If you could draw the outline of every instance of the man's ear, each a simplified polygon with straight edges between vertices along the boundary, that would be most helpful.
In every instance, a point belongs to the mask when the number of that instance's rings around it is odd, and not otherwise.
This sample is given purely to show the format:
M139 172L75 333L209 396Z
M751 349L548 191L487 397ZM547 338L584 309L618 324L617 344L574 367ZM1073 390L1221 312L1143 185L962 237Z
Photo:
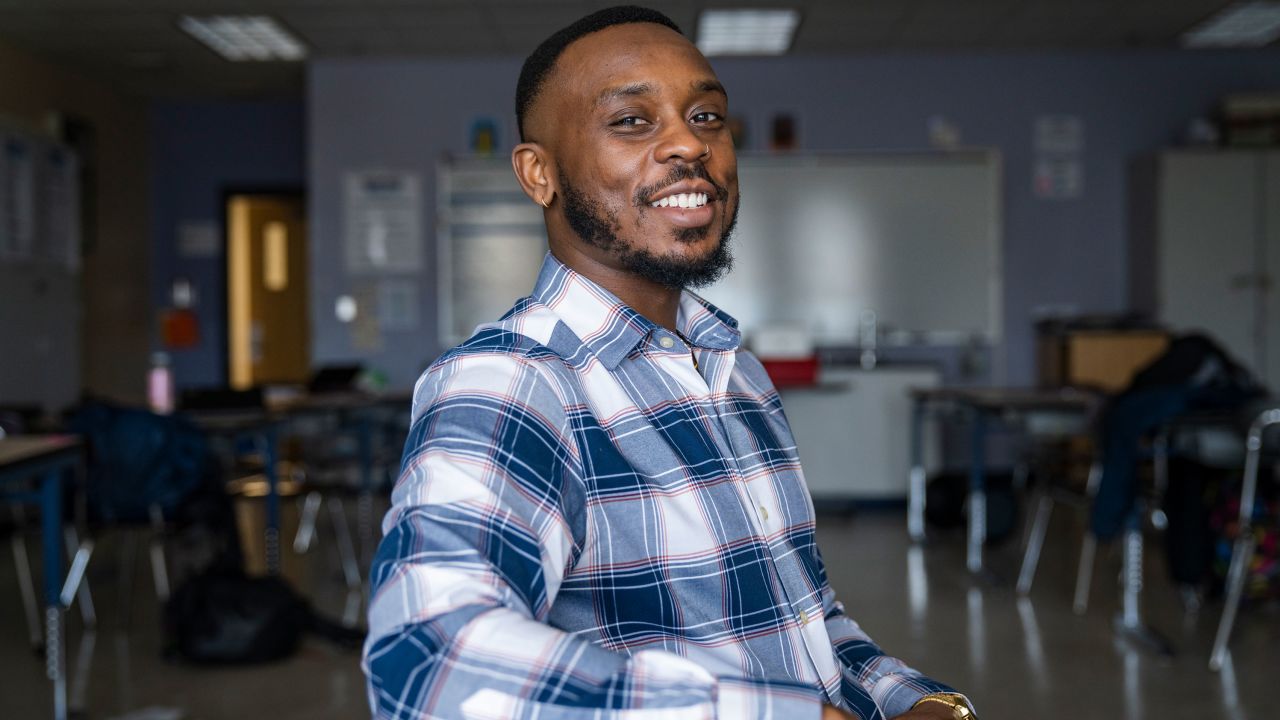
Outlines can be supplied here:
M512 163L514 172L524 191L532 200L545 208L550 206L557 194L550 159L545 149L539 143L528 142L517 145L512 152Z

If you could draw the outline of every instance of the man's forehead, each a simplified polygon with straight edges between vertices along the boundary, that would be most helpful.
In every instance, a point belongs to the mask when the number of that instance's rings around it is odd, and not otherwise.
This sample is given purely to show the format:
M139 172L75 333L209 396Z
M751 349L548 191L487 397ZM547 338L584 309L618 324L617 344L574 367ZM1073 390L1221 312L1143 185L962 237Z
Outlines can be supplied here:
M584 37L570 45L562 56L557 71L566 90L592 103L604 102L622 95L636 95L655 92L661 85L670 85L695 92L724 91L709 64L696 47L683 36L669 28L651 23L634 23L610 27Z

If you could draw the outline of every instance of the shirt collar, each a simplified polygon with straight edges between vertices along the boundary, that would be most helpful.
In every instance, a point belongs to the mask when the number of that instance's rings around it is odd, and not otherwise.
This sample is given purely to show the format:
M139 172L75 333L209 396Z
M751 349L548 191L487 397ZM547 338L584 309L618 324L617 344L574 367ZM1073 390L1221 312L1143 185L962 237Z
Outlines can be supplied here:
M607 290L584 276L572 270L548 253L545 258L532 294L533 299L551 310L556 316L608 369L613 370L646 338L661 328L628 306ZM739 347L741 339L736 320L707 301L688 291L683 291L677 315L677 328L692 344L707 349L732 351Z

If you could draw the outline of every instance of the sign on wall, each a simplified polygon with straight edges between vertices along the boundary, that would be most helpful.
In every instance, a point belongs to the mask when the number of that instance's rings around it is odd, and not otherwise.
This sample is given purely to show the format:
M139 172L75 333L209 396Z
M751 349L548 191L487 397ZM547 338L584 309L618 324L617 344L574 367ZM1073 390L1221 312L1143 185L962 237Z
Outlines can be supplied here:
M354 273L379 272L416 272L422 267L422 233L421 178L416 172L377 170L373 171L349 171L344 178L344 242L347 271Z

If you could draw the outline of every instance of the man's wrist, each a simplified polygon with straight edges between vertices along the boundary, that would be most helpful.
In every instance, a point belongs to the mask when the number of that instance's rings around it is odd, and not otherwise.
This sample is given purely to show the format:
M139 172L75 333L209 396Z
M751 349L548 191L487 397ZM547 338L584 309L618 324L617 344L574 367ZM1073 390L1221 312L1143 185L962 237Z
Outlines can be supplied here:
M947 720L977 720L966 698L956 693L948 693L944 692L925 695L914 703L911 708L912 712L926 712L931 716Z

